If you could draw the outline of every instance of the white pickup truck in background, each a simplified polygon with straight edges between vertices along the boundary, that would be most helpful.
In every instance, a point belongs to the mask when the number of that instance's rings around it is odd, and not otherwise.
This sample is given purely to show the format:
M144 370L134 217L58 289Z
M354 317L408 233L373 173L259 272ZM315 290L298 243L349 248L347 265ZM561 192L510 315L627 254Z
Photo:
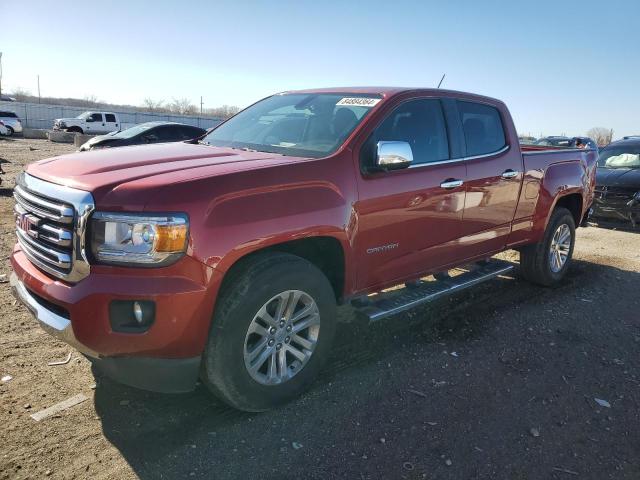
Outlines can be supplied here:
M53 127L54 130L63 130L69 132L74 132L84 134L101 134L119 131L130 126L128 124L123 126L118 115L111 112L103 112L87 111L74 118L67 118L55 119Z

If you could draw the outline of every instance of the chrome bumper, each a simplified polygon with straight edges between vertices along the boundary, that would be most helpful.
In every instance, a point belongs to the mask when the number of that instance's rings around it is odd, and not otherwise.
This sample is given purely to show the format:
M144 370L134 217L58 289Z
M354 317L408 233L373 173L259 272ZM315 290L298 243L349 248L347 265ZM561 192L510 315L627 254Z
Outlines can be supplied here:
M98 358L99 354L89 349L79 342L75 337L70 320L48 309L43 305L28 291L23 282L19 280L16 274L12 273L10 277L10 282L12 293L19 301L27 307L38 321L41 327L48 333L73 347L77 350L91 357Z

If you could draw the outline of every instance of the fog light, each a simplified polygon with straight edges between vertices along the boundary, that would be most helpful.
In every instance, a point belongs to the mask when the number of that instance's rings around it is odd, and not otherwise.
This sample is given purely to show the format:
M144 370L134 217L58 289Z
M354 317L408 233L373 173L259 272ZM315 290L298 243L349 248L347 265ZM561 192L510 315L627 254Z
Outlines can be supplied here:
M111 327L114 332L131 333L142 333L146 331L151 327L155 320L155 302L144 300L113 300L109 306L109 314Z
M133 305L133 311L134 317L138 324L142 324L143 322L143 314L142 307L138 301L135 301Z

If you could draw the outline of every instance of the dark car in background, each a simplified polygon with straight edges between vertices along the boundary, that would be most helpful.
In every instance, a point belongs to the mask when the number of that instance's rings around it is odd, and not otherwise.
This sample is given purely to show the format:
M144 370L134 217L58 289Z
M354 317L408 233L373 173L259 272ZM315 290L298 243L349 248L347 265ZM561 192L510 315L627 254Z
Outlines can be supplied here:
M190 140L197 138L205 134L206 130L201 128L179 123L171 122L149 122L134 126L128 129L112 133L107 135L97 136L91 139L82 145L79 150L84 151L95 149L147 144L174 142Z
M595 141L588 137L578 137L556 136L550 136L542 138L533 143L534 145L547 146L557 147L576 148L578 139L587 148L596 149L597 151L598 147Z
M533 143L536 145L545 146L560 147L569 147L571 144L571 138L564 136L548 136L539 139Z
M640 228L640 135L613 142L600 151L597 173L597 183L591 219L598 223L605 224L614 224L636 228Z

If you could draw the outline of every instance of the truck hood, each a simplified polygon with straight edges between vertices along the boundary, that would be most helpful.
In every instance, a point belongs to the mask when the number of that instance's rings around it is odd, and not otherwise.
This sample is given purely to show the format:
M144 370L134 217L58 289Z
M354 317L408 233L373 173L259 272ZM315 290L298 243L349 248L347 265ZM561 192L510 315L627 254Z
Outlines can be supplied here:
M70 117L68 118L58 118L53 121L56 122L66 122L64 123L71 122L75 122L82 121L79 119L74 117Z
M635 187L640 188L640 168L597 168L597 185L600 186Z
M117 149L103 149L75 153L51 158L30 164L26 169L27 173L41 179L62 185L91 192L97 204L108 194L118 191L128 197L148 194L149 189L156 189L171 183L177 183L205 177L215 177L236 172L301 161L303 158L279 155L274 153L252 152L228 148L221 148L198 144L178 143L122 147Z

